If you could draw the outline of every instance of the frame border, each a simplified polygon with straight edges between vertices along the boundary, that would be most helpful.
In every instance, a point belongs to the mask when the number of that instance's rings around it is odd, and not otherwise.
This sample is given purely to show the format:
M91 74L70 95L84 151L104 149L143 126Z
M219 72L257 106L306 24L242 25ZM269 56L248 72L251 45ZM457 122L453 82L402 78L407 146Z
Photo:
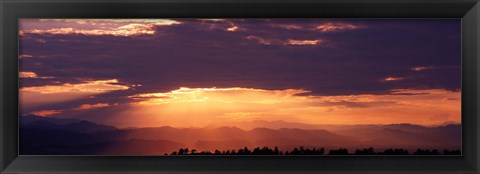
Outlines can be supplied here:
M480 109L480 70L480 0L312 0L177 0L54 0L0 0L0 52L0 173L99 173L240 173L409 173L478 174L480 169L480 121L479 117ZM181 17L192 17L213 18L217 17L244 18L260 17L265 18L294 18L311 17L334 18L462 18L462 152L463 156L331 156L327 157L301 156L274 157L270 156L229 156L225 157L211 156L192 157L136 156L18 156L18 110L18 18L156 18Z

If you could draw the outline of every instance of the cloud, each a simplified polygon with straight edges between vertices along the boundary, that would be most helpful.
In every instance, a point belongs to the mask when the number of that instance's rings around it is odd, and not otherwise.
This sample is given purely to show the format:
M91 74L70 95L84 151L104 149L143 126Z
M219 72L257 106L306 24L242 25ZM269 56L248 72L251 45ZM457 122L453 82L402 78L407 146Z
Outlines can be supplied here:
M109 19L39 19L34 22L39 24L32 26L22 26L21 29L20 34L24 36L26 34L41 34L64 35L78 34L79 35L103 35L122 36L153 35L156 31L156 27L161 26L167 26L179 24L181 22L165 19L123 19L119 20ZM41 26L40 29L35 27Z
M227 27L227 31L234 32L238 30L239 28L237 26L233 26L228 28Z
M19 72L19 77L22 78L38 78L37 74L33 72Z
M459 67L453 66L415 66L417 67L412 67L411 70L414 71L418 71L416 72L423 71L432 70L447 69L454 69Z
M137 124L138 115L145 116L140 120L146 124L162 124L176 119L194 125L198 117L204 116L212 121L222 120L215 116L245 116L249 114L266 118L302 121L339 123L346 120L353 122L422 121L422 117L412 118L405 115L429 114L425 108L415 113L416 109L403 101L414 101L423 98L429 103L428 97L441 96L430 100L441 100L445 107L435 112L448 115L448 119L456 119L458 100L443 100L447 98L458 98L461 81L461 24L459 19L436 20L431 19L412 20L370 19L222 19L218 20L172 19L178 24L157 23L153 20L76 20L64 19L54 20L20 19L19 26L22 31L36 30L43 31L66 28L73 28L69 32L86 34L25 34L21 36L19 55L33 55L33 58L19 58L21 72L34 72L37 77L55 77L50 79L40 78L20 78L20 103L23 113L42 110L69 110L88 104L109 103L109 107L63 112L54 116L87 118L98 121L115 120L122 121L124 125ZM142 37L120 37L107 32L101 35L87 34L95 30L115 31L120 30L135 30L155 31ZM426 91L412 91L420 89L447 90L448 94L431 94ZM288 95L285 90L289 89L309 91L305 93ZM331 22L333 27L316 30L317 26ZM434 68L418 72L411 69L421 66ZM337 23L356 25L361 28L343 27ZM113 80L117 81L102 82L96 86L91 81ZM403 80L384 81L389 76ZM245 90L222 91L234 87ZM396 89L409 89L405 91L391 92ZM414 110L398 109L406 106ZM340 98L314 98L315 96ZM205 90L215 86L216 90ZM258 98L251 101L248 96ZM96 91L90 88L104 89ZM393 113L387 117L384 113Z
M423 71L429 69L431 69L431 67L419 66L420 67L416 67L410 68L414 71Z
M278 23L271 24L271 26L287 30L311 31L316 31L316 32L320 31L322 33L332 33L344 31L363 29L367 28L366 25L362 25L350 22L344 21L346 22L321 22L322 21L317 19L316 21L314 20L308 20L308 21L313 23L305 23L293 21L277 24ZM322 24L318 24L319 21ZM338 20L336 21L340 21L342 20Z
M324 23L315 27L316 30L323 32L337 32L350 30L354 30L362 28L362 26L348 23L332 22L327 22L329 23Z
M402 77L388 77L382 80L385 81L397 81L404 80L404 78Z
M298 89L276 90L268 90L248 88L235 87L225 88L193 88L181 87L179 89L164 93L151 93L137 94L128 97L139 100L138 104L154 105L159 104L177 103L200 102L211 101L215 102L230 103L240 102L261 103L274 103L279 102L276 97L289 98L295 95L304 93L308 93L309 91Z
M432 91L424 90L416 90L400 89L395 89L391 90L389 94L392 95L422 95L431 94Z
M84 104L76 108L73 109L81 109L79 110L86 109L99 108L108 107L111 105L107 103L97 103L95 104Z
M39 116L41 116L45 117L59 114L63 112L62 110L38 110L40 111L36 111L29 113L31 114Z
M19 77L22 78L27 78L38 79L36 78L43 79L50 79L55 77L47 76L39 76L34 72L19 72Z
M130 24L128 25L122 26L115 29L107 30L102 30L98 29L94 30L79 30L72 28L57 28L45 30L38 30L36 29L32 30L22 31L23 33L34 34L55 34L66 35L71 34L92 35L104 35L123 36L144 35L146 34L149 35L156 33L152 25Z
M275 26L277 26L277 27L289 30L300 30L304 28L305 27L300 26L302 25L292 24L280 24Z
M289 39L286 44L289 45L316 45L321 43L323 41L316 39L318 40L297 40Z
M248 40L252 40L256 41L261 44L268 45L281 43L282 42L278 40L268 39L256 36L248 36L246 37Z
M293 89L306 89L317 95L386 94L389 90L400 88L422 89L429 88L454 90L460 88L460 50L456 48L460 45L459 28L454 20L424 20L420 23L409 20L363 20L359 19L327 21L320 19L223 19L219 22L206 22L188 19L174 19L182 24L156 28L157 32L150 37L143 39L135 39L110 35L28 35L20 41L20 54L34 55L36 58L20 60L22 71L35 72L43 76L52 76L56 79L21 79L22 87L49 85L70 83L71 84L82 83L81 79L115 79L130 84L143 84L135 89L138 93L167 92L185 86L196 88L215 86L220 88L237 87L276 90ZM369 27L355 32L321 32L313 30L314 26L328 22L349 23ZM44 21L37 27L33 27L34 21L21 21L21 26L39 29L74 27L84 30L90 30L89 24L77 24L73 22ZM433 69L422 73L414 73L410 68L425 64L434 67L450 66L458 68ZM287 45L289 39L301 41L310 40L322 40L318 45ZM241 32L229 32L225 30L230 27L228 21L234 22L238 27L248 29ZM406 79L393 83L385 83L385 74ZM302 30L278 28L274 25L302 25ZM121 22L103 22L107 25L125 25ZM209 25L215 23L217 28L209 31ZM46 40L45 44L37 44L36 39ZM51 22L48 28L43 26ZM428 47L435 44L436 48Z
M23 54L19 55L19 57L20 59L31 58L34 56L26 54Z
M224 22L229 20L225 19L213 19L209 18L211 19L196 19L200 21L215 22Z
M19 100L24 112L27 111L33 110L36 108L43 108L42 110L59 110L58 107L67 102L83 99L88 99L89 96L103 94L115 91L119 91L131 89L129 86L118 83L118 80L114 79L110 79L108 80L97 80L85 81L81 83L73 84L67 83L63 84L51 85L39 86L25 87L21 87L19 91ZM53 106L58 106L54 108L44 108L53 105Z
M86 81L83 83L77 84L73 84L65 83L67 84L58 85L30 87L24 87L20 89L20 91L25 92L34 92L43 94L58 93L67 93L71 92L78 93L102 93L110 91L119 90L126 90L130 88L130 87L123 85L118 84L118 80L116 79L111 79L107 80L102 80Z
M206 27L209 31L217 30L221 31L234 32L243 31L247 31L247 29L245 28L240 27L239 25L234 22L238 20L232 19L196 19L198 20L190 21L191 22L195 23L199 21L200 21L202 27Z
M289 39L284 40L278 39L269 39L261 37L255 36L247 36L246 38L249 40L257 41L259 44L268 45L291 45L298 46L317 45L324 42L322 41L324 40L316 39L305 40Z
M159 25L170 25L179 24L180 22L174 20L168 19L38 19L38 21L43 22L50 22L48 21L61 22L71 23L84 24L104 25L107 23L145 23Z

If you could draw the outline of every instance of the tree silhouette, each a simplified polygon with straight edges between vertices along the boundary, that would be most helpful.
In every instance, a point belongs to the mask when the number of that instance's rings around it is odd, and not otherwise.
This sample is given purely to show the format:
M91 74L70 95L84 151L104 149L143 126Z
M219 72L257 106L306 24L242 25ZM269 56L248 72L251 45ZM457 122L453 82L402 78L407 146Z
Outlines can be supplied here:
M340 148L336 150L330 150L328 155L349 155L349 153L347 149L343 148Z
M281 155L281 154L277 146L274 147L274 152L272 152L276 155Z
M418 150L414 152L414 155L439 155L439 153L437 149L434 149L431 151L427 149L426 150L420 149L416 149Z
M373 148L371 147L367 149L363 149L361 150L357 149L355 152L355 155L374 155L376 154Z
M316 149L318 148L312 148L312 149L301 146L299 148L295 148L291 151L280 151L276 145L273 149L266 147L257 147L251 150L246 147L236 150L232 149L226 150L221 151L217 149L213 152L209 151L203 151L199 152L195 149L190 150L187 148L182 148L169 154L165 153L165 155L411 155L410 154L407 149L401 149L403 148L395 149L389 148L382 151L376 152L373 147L366 148L360 149L356 149L353 153L349 153L348 149L344 148L335 149L331 149L328 154L325 154L325 148ZM428 149L417 149L412 155L441 155L437 149L430 150ZM460 155L462 151L458 150L450 150L444 149L442 155Z
M188 155L189 153L189 149L188 148L182 149L184 148L180 148L178 152L179 153L173 152L177 154L175 155Z
M392 149L391 148L384 150L383 154L382 152L377 153L379 154L377 155L409 155L409 154L408 150L404 149Z
M245 149L239 149L237 155L250 155L251 153L251 151L246 147L243 148Z
M450 151L446 149L444 149L443 154L446 155L461 155L461 151L459 150L454 150Z

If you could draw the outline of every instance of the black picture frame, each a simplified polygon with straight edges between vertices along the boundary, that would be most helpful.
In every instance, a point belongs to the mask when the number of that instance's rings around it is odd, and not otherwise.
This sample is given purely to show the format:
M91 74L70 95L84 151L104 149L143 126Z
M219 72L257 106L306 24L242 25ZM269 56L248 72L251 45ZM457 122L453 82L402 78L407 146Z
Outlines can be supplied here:
M295 0L137 0L0 0L1 35L0 84L0 173L163 173L365 173L411 173L476 174L480 172L480 121L479 116L480 100L480 5L479 0ZM171 18L181 18L187 17L204 18L302 18L306 17L335 18L462 18L462 156L330 156L326 157L304 156L284 156L280 157L266 156L192 156L185 157L174 156L18 156L18 18Z

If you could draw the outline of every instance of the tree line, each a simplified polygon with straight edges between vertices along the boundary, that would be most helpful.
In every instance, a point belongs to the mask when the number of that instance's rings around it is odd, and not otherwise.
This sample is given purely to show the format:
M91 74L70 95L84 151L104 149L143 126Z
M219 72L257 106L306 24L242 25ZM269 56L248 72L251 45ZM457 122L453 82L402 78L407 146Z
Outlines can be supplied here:
M406 149L401 148L395 149L391 148L380 151L376 151L371 146L370 148L358 149L350 152L349 150L345 148L333 149L326 152L324 148L306 148L302 147L296 148L290 151L282 151L275 147L272 149L268 147L262 147L264 148L257 147L251 150L245 146L243 149L222 151L218 150L213 151L199 151L195 149L181 148L177 151L171 152L170 154L166 153L164 155L461 155L461 150L449 150L445 149L441 152L436 149L431 150L427 149L417 149L416 151L410 152Z

